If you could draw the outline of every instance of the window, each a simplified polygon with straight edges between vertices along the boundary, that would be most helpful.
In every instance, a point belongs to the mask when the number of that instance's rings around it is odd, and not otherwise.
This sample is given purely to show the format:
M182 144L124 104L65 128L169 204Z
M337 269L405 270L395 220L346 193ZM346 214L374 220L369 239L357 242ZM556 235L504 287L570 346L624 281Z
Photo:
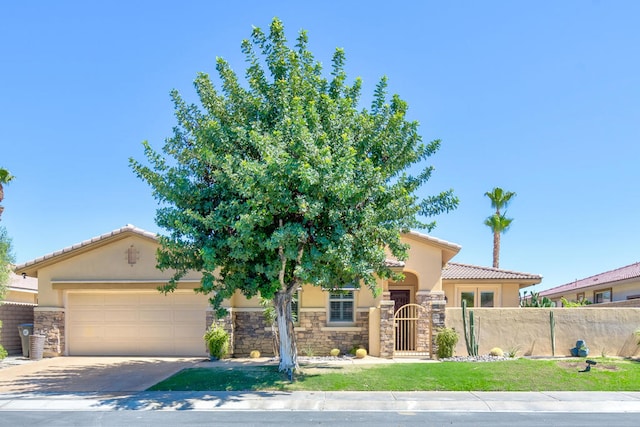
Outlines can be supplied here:
M482 291L481 294L481 307L494 307L494 292L490 291Z
M473 292L461 292L461 301L466 301L467 308L468 307L474 307L475 297L475 293Z
M329 322L354 322L354 291L340 290L338 291L331 291L329 295Z
M466 302L467 307L471 308L475 307L480 308L480 307L484 308L501 307L501 291L499 286L481 286L483 287L463 285L461 286L456 286L456 304L461 307L463 302Z
M594 291L594 303L604 303L611 302L612 300L612 292L611 288L607 289Z

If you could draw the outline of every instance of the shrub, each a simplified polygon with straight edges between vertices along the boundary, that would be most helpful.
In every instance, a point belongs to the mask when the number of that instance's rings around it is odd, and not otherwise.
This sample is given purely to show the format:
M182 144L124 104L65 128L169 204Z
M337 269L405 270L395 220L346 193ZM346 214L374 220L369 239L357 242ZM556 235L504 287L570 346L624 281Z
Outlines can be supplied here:
M340 354L340 350L336 348L330 350L330 355L333 357L338 357Z
M507 353L507 356L510 358L515 358L520 350L520 346L516 346L518 345L510 347Z
M261 354L260 353L258 350L254 350L250 352L250 358L259 358Z
M496 357L503 357L504 355L504 354L503 350L497 347L490 349L490 355Z
M8 356L8 354L5 348L1 345L0 346L0 360L2 360Z
M439 359L452 357L454 352L455 347L459 339L459 337L455 329L445 327L440 329L437 334L436 338L437 350L437 355Z
M366 357L367 355L367 350L363 348L358 348L355 353L355 357L360 359Z
M221 359L227 355L229 348L229 335L221 326L214 323L207 330L203 338L205 342L211 358L217 359Z

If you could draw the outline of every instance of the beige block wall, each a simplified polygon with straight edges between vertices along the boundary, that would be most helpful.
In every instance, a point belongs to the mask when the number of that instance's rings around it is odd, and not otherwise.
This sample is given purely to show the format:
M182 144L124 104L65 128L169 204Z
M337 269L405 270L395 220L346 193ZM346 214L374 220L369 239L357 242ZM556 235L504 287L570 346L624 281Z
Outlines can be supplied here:
M499 347L505 351L517 347L521 356L552 356L550 320L550 311L554 311L555 323L555 356L570 356L570 351L579 339L585 340L591 356L599 356L603 353L609 356L635 356L640 354L640 349L632 332L640 327L640 308L485 308L473 308L477 329L479 329L479 354L488 354L491 348ZM445 325L458 331L460 338L455 350L456 355L467 355L464 339L461 308L447 308Z
M38 300L37 292L29 292L13 290L8 290L5 297L4 301L8 302L21 303L33 304L37 304Z

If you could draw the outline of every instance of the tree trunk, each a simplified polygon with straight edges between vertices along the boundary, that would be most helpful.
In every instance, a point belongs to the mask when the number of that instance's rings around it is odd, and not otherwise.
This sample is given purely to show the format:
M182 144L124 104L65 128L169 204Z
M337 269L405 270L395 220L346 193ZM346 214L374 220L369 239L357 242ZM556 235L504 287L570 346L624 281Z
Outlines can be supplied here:
M494 231L493 248L493 267L495 268L499 268L499 262L500 240L500 232Z
M291 308L292 294L286 291L281 290L275 295L274 304L276 311L276 316L279 334L279 355L280 359L279 366L279 371L284 371L290 374L299 369L297 357L297 350L296 339L292 317ZM296 289L294 286L292 289Z

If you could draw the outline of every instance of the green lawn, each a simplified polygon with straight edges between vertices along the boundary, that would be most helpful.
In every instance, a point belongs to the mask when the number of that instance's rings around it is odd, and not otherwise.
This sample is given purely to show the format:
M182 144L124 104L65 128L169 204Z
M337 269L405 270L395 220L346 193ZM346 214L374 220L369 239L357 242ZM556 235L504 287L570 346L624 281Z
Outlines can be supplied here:
M594 358L599 363L589 372L577 372L586 366L583 359L529 360L522 359L483 363L471 362L407 363L372 365L319 365L303 366L294 383L287 381L285 376L279 373L276 366L221 368L198 368L184 370L148 390L232 391L263 390L302 391L458 391L640 391L640 365L639 361L602 358Z

